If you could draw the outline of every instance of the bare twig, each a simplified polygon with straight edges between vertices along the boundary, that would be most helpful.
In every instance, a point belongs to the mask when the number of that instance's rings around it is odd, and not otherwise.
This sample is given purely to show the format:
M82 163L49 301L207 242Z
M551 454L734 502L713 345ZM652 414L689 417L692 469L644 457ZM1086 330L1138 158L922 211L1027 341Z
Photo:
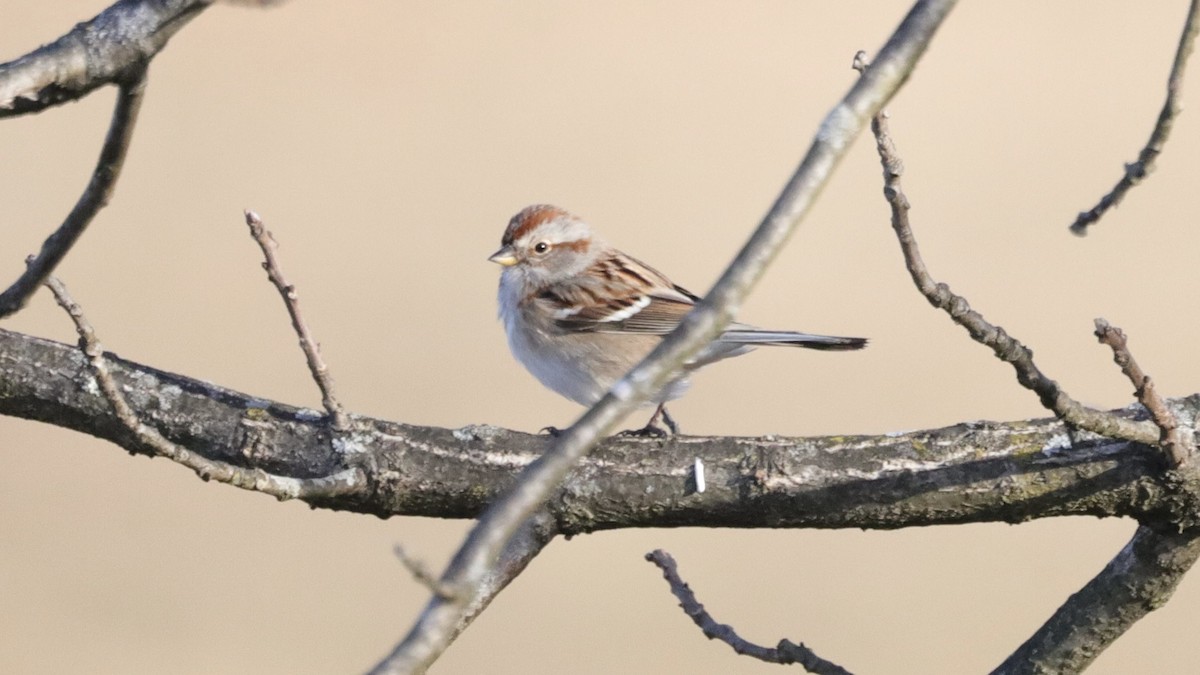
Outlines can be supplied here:
M1088 227L1099 220L1109 209L1118 205L1130 189L1141 182L1154 170L1157 157L1162 152L1176 118L1182 110L1179 100L1184 74L1200 25L1200 0L1192 0L1174 58L1167 86L1167 96L1147 144L1140 152L1136 161L1125 165L1124 174L1110 192L1104 195L1094 207L1087 211L1081 212L1069 229L1077 235L1086 235Z
M661 387L687 359L699 351L732 319L741 302L797 226L868 119L884 105L908 77L956 0L918 0L881 51L876 67L858 81L826 117L802 162L758 228L702 302L683 320L678 328L569 429L551 441L550 449L524 472L515 486L483 514L441 577L442 582L456 587L476 588L517 528L540 506L577 462L627 414ZM432 599L404 639L372 672L379 673L423 672L447 647L463 609L458 600Z
M405 568L417 582L424 586L432 593L438 596L449 597L454 591L440 585L436 576L423 561L409 556L401 544L396 544L393 549L394 554Z
M524 571L527 566L559 533L553 516L548 510L542 510L529 519L509 542L491 571L483 580L474 597L470 599L460 620L453 631L452 640L462 633L490 604L493 599ZM399 544L394 549L396 555L414 578L436 596L451 599L456 591L441 584L438 579L421 561L411 558Z
M366 477L359 468L347 469L331 475L317 478L297 478L274 475L261 470L252 470L209 459L179 446L166 439L158 430L142 423L126 400L108 368L106 357L93 328L80 307L69 295L64 285L54 277L49 277L45 283L55 296L57 302L70 316L80 337L80 346L94 374L96 382L121 424L142 443L156 454L188 467L204 480L212 480L271 495L281 500L294 499L331 498L363 491L366 487Z
M1172 467L1177 468L1190 457L1194 450L1194 440L1190 432L1185 432L1180 426L1177 418L1157 392L1151 379L1139 366L1129 350L1124 332L1103 319L1095 319L1095 334L1099 341L1112 349L1115 362L1134 386L1137 399L1150 413L1153 420L1160 430L1160 444Z
M774 648L761 646L747 641L739 636L731 625L718 623L697 599L687 583L680 578L675 560L669 553L659 549L646 554L645 559L659 567L683 610L709 639L717 639L727 644L736 652L765 662L786 665L795 663L805 668L808 672L823 675L849 675L849 671L816 655L813 651L802 643L797 644L784 639Z
M952 292L948 284L935 282L923 261L908 219L910 205L902 189L900 179L905 167L889 134L887 114L881 113L872 120L872 128L884 173L884 194L891 210L891 221L913 282L931 305L946 312L954 322L965 328L974 340L992 349L996 356L1014 367L1019 383L1037 394L1042 405L1072 426L1105 436L1149 444L1158 443L1159 434L1153 423L1122 418L1106 412L1085 407L1066 393L1057 382L1045 375L1034 363L1031 350L997 326L990 323L978 312L971 308L965 298Z
M1178 584L1200 556L1200 532L1193 530L1182 532L1160 532L1141 525L1130 541L1107 565L1104 569L1078 592L1071 596L1037 632L993 671L993 675L1031 675L1045 673L1069 674L1082 672L1111 644L1148 613L1163 606L1173 594Z
M57 230L46 239L38 255L27 263L26 271L0 296L0 318L11 315L21 309L38 287L62 260L98 212L109 202L124 163L143 98L146 81L144 68L129 75L130 79L122 82L117 97L111 123L96 166L86 188L74 207Z
M193 18L210 5L213 0L120 0L89 21L79 24L57 40L15 60L0 65L0 118L40 111L48 107L81 98L97 88L110 83L127 83L139 79L148 62L166 46L169 39Z
M251 234L262 250L265 260L263 267L284 301L312 377L322 393L322 403L330 418L334 429L342 432L350 429L350 419L335 396L333 379L326 364L321 357L319 347L300 313L295 287L287 283L283 276L275 252L278 246L272 235L265 227L257 213L247 210L244 215Z

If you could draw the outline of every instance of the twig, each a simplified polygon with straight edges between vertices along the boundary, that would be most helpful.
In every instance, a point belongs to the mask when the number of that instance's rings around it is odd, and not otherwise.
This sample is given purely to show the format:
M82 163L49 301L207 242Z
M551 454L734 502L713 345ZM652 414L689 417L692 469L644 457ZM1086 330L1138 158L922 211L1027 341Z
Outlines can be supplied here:
M1151 379L1139 366L1129 350L1124 332L1101 318L1095 320L1095 334L1099 341L1112 349L1115 362L1134 386L1137 399L1150 413L1152 419L1161 432L1159 442L1172 468L1178 468L1190 457L1194 450L1194 440L1190 433L1186 433L1181 429L1177 418L1157 392Z
M53 276L45 282L59 304L70 316L80 337L80 348L86 357L101 391L124 427L155 454L172 460L189 468L204 480L211 480L271 495L281 500L331 498L361 492L366 486L366 477L359 468L347 469L328 476L316 478L297 478L274 475L258 469L248 469L209 459L179 446L166 439L158 430L142 423L126 400L108 368L105 354L93 328L80 307L69 295L64 285Z
M451 597L453 590L440 585L436 576L423 562L408 555L401 544L396 544L393 549L394 554L400 562L417 582L424 586L433 594L440 597Z
M747 641L739 636L731 625L718 623L697 599L687 583L680 578L675 560L669 553L659 549L645 555L645 559L659 567L683 610L709 639L717 639L727 644L736 652L765 662L785 665L798 663L809 672L821 675L850 675L848 670L818 656L803 643L797 644L784 639L774 648L765 647Z
M1041 628L993 671L993 675L1032 675L1044 673L1079 673L1088 667L1096 657L1148 613L1166 604L1182 579L1200 556L1200 533L1194 530L1183 532L1159 532L1141 525L1130 541L1106 566L1101 572L1067 600Z
M79 99L105 84L130 82L137 78L154 56L165 47L170 38L199 13L212 4L212 0L121 0L88 21L79 24L57 40L17 59L0 65L0 118L36 112L52 106Z
M481 517L440 578L442 582L456 588L475 588L487 574L496 557L523 522L550 496L570 470L608 431L665 383L685 361L704 347L732 318L737 308L804 216L864 125L902 86L956 0L918 0L881 51L877 67L858 80L824 120L806 156L758 228L708 294L665 340L569 429L550 441L548 452L526 469L510 491L494 503ZM424 671L446 648L462 613L460 602L434 597L405 637L375 669L374 673L411 673Z
M309 370L322 395L322 403L330 418L334 430L345 431L350 428L350 419L335 396L333 379L326 364L321 357L319 348L300 312L295 287L285 281L275 253L277 244L272 235L265 227L257 213L247 210L244 215L251 235L261 248L265 259L263 266L270 280L281 295L305 356Z
M909 222L909 203L902 189L900 179L905 167L889 134L887 114L882 112L873 119L871 125L884 173L884 195L891 209L891 222L905 259L906 266L915 285L931 305L946 312L954 322L966 329L974 340L990 348L998 358L1013 366L1020 384L1037 394L1042 405L1070 425L1105 436L1152 445L1158 443L1159 433L1152 423L1121 418L1104 411L1087 408L1072 398L1052 379L1048 377L1035 365L1031 350L997 326L990 323L978 312L971 308L965 298L952 292L948 285L934 281L925 266ZM870 72L864 61L856 60L856 67L860 66Z
M451 639L456 638L486 609L499 593L505 589L558 534L558 527L552 514L547 510L543 509L529 519L509 542L490 572L482 581L473 598L469 599L463 614L453 631ZM437 597L452 599L456 589L444 587L422 562L409 557L402 547L397 545L394 550L396 555L417 581Z
M96 215L110 200L125 160L142 101L146 82L144 67L120 85L110 126L90 181L76 204L59 228L46 239L38 255L27 263L25 271L11 286L0 295L0 318L8 316L21 309L43 281L52 273Z
M1167 96L1147 144L1139 153L1137 161L1125 165L1124 174L1109 193L1105 194L1092 209L1080 213L1070 228L1073 233L1081 236L1086 235L1088 227L1099 220L1110 208L1117 206L1132 187L1139 184L1154 170L1157 157L1162 152L1176 118L1182 110L1179 100L1184 74L1200 25L1200 0L1192 0L1175 55L1167 86Z

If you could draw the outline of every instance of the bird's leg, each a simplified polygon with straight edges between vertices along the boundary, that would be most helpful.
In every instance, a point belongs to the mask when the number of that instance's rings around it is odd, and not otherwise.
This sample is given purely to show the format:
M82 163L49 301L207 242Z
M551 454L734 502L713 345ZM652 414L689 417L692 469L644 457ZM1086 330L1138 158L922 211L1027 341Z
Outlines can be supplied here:
M645 426L639 429L628 430L620 433L623 436L648 437L661 437L679 434L679 428L677 424L667 411L663 402L656 408L655 412ZM660 419L667 429L662 428L658 423Z
M670 415L666 408L665 407L665 403L659 406L655 415L661 414L661 419L663 423L670 431L672 435L679 435L680 433L679 427L675 420Z

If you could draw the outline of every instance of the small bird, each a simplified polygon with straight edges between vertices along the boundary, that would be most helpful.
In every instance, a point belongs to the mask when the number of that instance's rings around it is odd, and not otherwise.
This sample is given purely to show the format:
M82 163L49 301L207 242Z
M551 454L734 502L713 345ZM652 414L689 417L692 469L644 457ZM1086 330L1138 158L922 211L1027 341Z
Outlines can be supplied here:
M546 387L582 405L591 406L672 331L700 298L649 266L607 244L582 219L554 205L532 205L520 211L509 222L501 240L501 248L487 259L503 266L498 293L499 312L513 356ZM678 426L664 408L666 403L685 394L692 371L722 359L743 354L761 345L802 347L823 350L856 350L865 346L867 339L770 330L734 323L647 402L658 407L645 427L629 433L641 435L665 435L657 423L661 419L673 435L678 433Z

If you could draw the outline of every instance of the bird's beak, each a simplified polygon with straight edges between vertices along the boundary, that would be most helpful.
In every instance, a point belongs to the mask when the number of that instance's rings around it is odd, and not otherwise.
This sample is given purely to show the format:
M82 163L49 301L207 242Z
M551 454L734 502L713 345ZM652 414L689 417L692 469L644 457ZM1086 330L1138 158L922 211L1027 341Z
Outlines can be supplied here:
M501 248L489 257L488 260L505 267L511 266L517 264L517 258L512 246L508 245Z

